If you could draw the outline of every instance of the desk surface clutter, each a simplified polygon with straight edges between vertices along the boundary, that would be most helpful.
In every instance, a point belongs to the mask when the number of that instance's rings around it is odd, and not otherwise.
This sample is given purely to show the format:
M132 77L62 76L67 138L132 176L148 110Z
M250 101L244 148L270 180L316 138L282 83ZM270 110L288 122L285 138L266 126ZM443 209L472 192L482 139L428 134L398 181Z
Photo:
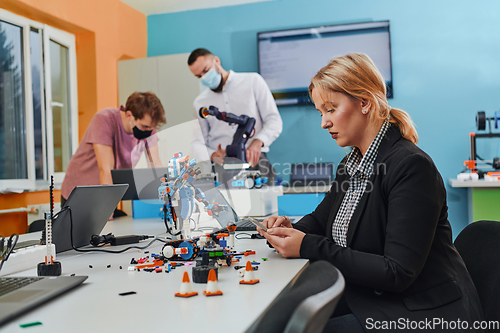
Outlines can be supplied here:
M203 294L208 285L191 283L192 289L199 294L191 298L174 297L180 291L184 272L188 271L190 278L192 266L179 266L167 274L164 270L160 273L128 270L132 258L137 259L161 252L163 244L159 242L144 250L132 249L120 254L98 253L99 252L79 253L72 250L58 254L57 258L62 264L63 275L88 275L88 279L79 287L11 321L0 328L0 332L16 332L25 330L19 325L39 322L43 324L28 329L34 332L90 332L96 330L106 332L176 331L189 332L243 332L251 325L274 299L308 262L304 259L287 260L267 246L265 239L237 239L235 243L236 251L243 252L250 250L256 251L255 255L243 256L241 262L232 265L244 266L248 260L258 262L259 268L253 273L260 282L254 285L247 285L238 283L242 278L233 267L220 266L218 274L218 287L223 292L222 296L208 297ZM128 217L109 221L101 234L112 233L117 236L131 234L165 236L165 227L162 221L158 219L135 220ZM36 276L36 267L31 269L11 276ZM24 235L23 240L39 236L39 232L31 235ZM126 245L107 249L119 250L127 246ZM145 245L148 241L144 241L137 245Z

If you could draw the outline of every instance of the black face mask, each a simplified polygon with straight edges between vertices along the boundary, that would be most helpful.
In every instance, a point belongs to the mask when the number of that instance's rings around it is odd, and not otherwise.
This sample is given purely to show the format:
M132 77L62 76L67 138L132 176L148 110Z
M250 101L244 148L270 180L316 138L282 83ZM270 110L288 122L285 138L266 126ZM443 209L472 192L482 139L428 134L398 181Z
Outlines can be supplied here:
M148 138L152 134L152 130L141 130L136 126L134 126L133 129L133 134L136 139L140 140Z

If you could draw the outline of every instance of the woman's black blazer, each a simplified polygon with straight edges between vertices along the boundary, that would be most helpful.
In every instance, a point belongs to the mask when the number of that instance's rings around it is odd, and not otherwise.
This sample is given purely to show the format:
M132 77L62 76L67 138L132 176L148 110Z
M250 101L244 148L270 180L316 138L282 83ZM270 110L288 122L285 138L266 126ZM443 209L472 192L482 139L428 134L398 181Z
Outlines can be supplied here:
M306 233L300 248L301 257L313 260L328 260L342 272L346 280L344 296L350 309L367 331L373 331L387 321L394 321L400 326L393 331L402 331L410 321L454 320L468 321L471 327L474 320L481 320L482 313L477 292L463 261L453 245L451 228L448 219L445 187L438 171L431 158L414 144L402 137L397 126L391 125L380 145L372 176L366 190L352 216L347 233L347 248L335 244L332 238L332 224L349 184L349 177L345 169L345 158L339 165L331 189L313 213L307 215L295 224L295 228Z

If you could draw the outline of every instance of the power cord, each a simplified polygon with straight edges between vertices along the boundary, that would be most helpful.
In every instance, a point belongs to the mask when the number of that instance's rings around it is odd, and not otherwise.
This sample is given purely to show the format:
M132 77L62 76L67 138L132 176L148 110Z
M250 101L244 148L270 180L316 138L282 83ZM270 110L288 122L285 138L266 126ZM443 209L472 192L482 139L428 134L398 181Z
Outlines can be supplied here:
M78 252L99 252L112 253L117 254L122 253L130 249L145 249L152 245L154 242L159 241L164 243L168 242L159 238L155 238L150 242L146 245L141 247L139 246L130 246L124 249L115 251L102 249L85 249L85 250L77 248L74 246L73 237L73 228L72 211L70 206L68 206L64 208L68 210L69 210L70 218L70 240L73 251L74 250ZM58 214L62 212L61 210Z
M2 235L0 235L1 238L0 243L0 259L4 259L3 258L6 252L5 249L5 237Z
M142 240L148 239L149 238L153 238L153 236L143 235L132 235L115 237L111 232L106 235L92 235L90 242L93 246L97 247L101 247L108 244L115 246L138 243Z
M19 239L19 234L15 233L10 236L10 237L7 242L7 246L5 248L5 237L2 236L1 245L1 250L2 248L0 260L1 258L0 268L0 272L3 266L3 265L8 259ZM15 237L15 240L12 239Z
M263 239L266 237L259 235L261 234L256 233L252 234L244 232L239 232L239 233L235 235L235 239Z
M108 233L107 235L92 235L91 237L90 244L94 246L95 247L101 247L107 244L110 244L114 236L112 233Z
M44 222L44 227L42 231L41 238L40 242L41 242L42 246L43 245L47 244L45 243L46 237L45 233L46 233L45 223ZM67 210L68 210L68 207L64 207L58 212L52 216L52 217L53 224L56 218L57 217L62 213Z
M235 239L251 239L251 236L252 234L244 232L239 232L239 233L235 235Z

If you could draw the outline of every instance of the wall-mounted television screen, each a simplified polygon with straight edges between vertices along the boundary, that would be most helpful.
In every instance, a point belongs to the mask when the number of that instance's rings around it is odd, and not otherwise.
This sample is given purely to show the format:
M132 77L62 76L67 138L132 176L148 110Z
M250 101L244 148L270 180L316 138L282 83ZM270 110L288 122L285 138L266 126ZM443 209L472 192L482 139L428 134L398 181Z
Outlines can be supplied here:
M312 77L333 58L353 52L364 53L370 57L382 74L387 86L387 98L393 98L393 87L391 61L390 28L389 21L348 24L265 32L258 33L258 48L259 72L267 83L278 105L293 105L310 103L308 88Z

